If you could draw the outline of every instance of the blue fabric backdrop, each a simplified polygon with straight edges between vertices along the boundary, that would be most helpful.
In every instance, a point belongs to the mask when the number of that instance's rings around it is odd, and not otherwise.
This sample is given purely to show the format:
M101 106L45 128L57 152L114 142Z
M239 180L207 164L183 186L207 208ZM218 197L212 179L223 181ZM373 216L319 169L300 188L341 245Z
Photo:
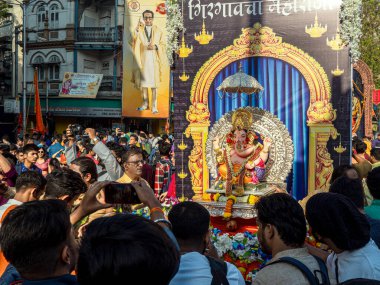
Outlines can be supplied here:
M296 199L301 199L307 194L308 170L308 131L306 114L310 99L309 89L305 80L298 70L289 64L277 59L261 57L252 57L231 64L225 68L218 74L210 88L209 95L209 106L212 124L223 116L225 113L240 107L251 106L262 108L274 114L285 124L291 135L295 149L295 153L293 167L292 171L287 180L288 185L288 189ZM235 98L224 96L221 100L216 89L222 82L227 77L234 74L238 71L240 62L244 72L255 77L265 90L259 95L256 94L250 95L243 94Z

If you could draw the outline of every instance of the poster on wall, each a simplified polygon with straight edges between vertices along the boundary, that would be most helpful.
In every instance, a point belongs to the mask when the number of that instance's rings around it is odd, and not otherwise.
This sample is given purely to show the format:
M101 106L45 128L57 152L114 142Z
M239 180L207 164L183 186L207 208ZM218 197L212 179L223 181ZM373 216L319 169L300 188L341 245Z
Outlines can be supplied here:
M341 1L311 0L293 1L285 0L245 1L192 0L183 2L183 19L186 32L183 36L184 48L180 51L173 77L174 99L176 106L174 113L174 131L177 140L187 146L181 157L190 158L184 160L183 181L178 178L177 189L197 198L206 197L207 191L223 178L223 167L217 164L214 142L220 143L221 150L235 147L233 130L248 128L260 147L265 146L265 135L272 139L272 153L263 156L266 167L264 179L271 176L271 166L277 163L282 150L274 148L281 137L276 138L261 124L239 122L234 125L233 112L240 108L256 107L278 118L290 135L294 150L291 166L285 180L288 192L299 200L316 189L328 189L333 167L350 162L350 139L351 77L349 52L342 42L339 33L339 12ZM235 175L236 168L243 173L248 173L249 169L223 165ZM225 160L245 161L244 157L236 157L236 152L227 153L232 156ZM223 129L223 135L217 138L216 125ZM250 91L253 85L260 86L259 91ZM238 143L246 144L249 140Z
M164 1L141 0L137 1L132 0L125 6L124 35L123 54L124 66L129 67L123 69L123 81L122 114L124 117L145 118L167 118L169 115L169 97L170 69L167 58L166 51L166 11Z
M79 73L65 72L63 81L59 96L63 97L72 98L96 98L103 76L103 74L93 74Z

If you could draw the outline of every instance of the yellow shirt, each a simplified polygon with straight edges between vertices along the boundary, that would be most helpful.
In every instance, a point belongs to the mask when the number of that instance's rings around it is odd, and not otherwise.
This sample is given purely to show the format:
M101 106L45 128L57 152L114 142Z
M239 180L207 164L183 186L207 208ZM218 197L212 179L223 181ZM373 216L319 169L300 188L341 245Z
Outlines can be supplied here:
M140 178L136 180L132 180L125 172L124 175L117 180L116 181L116 182L121 183L131 183L133 181L141 181L147 184L148 185L149 185L147 181L144 179L140 177Z

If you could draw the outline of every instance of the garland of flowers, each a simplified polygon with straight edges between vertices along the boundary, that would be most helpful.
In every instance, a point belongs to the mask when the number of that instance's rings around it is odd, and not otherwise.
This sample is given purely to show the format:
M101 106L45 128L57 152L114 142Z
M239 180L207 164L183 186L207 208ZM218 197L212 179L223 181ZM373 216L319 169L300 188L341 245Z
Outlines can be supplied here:
M362 0L343 0L341 6L339 15L340 19L340 31L341 37L345 42L349 44L351 57L351 60L354 64L360 57L360 48L359 50L360 39L362 35L362 23L361 19L362 7Z
M166 51L168 59L170 65L172 65L174 61L173 57L173 53L179 49L179 38L180 32L184 32L183 17L182 12L179 5L176 0L169 0L166 2L167 8L167 20L166 24L167 34L167 40Z

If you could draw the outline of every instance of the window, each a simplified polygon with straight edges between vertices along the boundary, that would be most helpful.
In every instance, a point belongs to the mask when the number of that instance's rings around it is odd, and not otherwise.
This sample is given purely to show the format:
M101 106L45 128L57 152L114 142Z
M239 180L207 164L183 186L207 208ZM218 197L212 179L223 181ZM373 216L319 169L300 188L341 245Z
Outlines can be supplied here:
M60 78L60 60L58 56L56 55L51 55L49 59L49 79L52 80L59 80Z
M46 15L45 8L42 6L40 6L37 10L37 22L38 20L37 26L38 24L38 29L42 29L44 28L44 24Z
M59 80L60 78L60 66L57 64L53 64L55 65L49 65L49 79L52 80Z
M59 16L59 11L58 13L59 8L57 4L55 4L50 7L50 18L49 27L52 28L58 28Z
M33 61L33 67L38 68L38 77L39 81L45 80L44 60L42 56L37 56Z

